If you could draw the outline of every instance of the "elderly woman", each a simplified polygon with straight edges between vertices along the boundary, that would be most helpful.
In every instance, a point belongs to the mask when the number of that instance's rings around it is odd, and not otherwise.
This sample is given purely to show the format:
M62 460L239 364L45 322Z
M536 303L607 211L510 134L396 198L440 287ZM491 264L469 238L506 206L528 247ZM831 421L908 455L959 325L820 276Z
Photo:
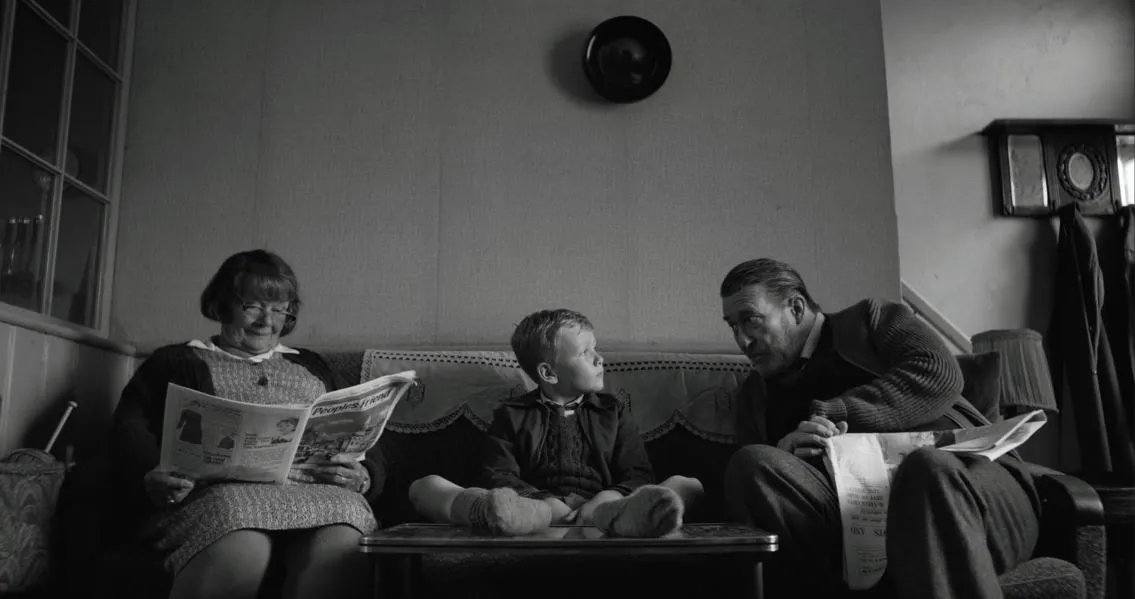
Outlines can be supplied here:
M268 582L271 588L283 587L283 597L353 597L367 594L367 569L358 552L359 537L377 526L366 494L371 491L369 464L346 461L292 474L293 484L197 483L158 468L167 383L174 383L219 396L257 404L297 404L313 402L320 394L343 386L334 370L315 352L283 346L278 340L294 329L300 304L297 280L291 268L279 257L262 249L235 254L226 260L200 296L203 316L220 323L220 333L212 338L159 348L140 366L124 390L112 422L111 449L118 486L126 495L127 512L135 514L134 528L163 561L173 578L172 599L199 597L255 597L272 572L281 572L284 579Z

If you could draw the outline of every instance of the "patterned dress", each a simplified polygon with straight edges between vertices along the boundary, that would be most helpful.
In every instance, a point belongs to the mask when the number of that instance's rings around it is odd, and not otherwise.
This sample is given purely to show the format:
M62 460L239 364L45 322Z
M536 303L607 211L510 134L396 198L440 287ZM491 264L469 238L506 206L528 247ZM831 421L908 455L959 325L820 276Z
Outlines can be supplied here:
M231 532L244 529L271 531L307 529L339 524L352 526L364 534L371 532L377 525L369 504L359 493L331 485L290 483L284 485L245 483L214 483L199 486L181 503L156 513L144 526L143 534L154 549L162 553L166 570L175 574L199 552ZM256 404L275 405L309 403L325 391L323 382L302 366L284 359L278 354L259 362L235 357L222 351L194 348L194 352L207 366L218 396Z

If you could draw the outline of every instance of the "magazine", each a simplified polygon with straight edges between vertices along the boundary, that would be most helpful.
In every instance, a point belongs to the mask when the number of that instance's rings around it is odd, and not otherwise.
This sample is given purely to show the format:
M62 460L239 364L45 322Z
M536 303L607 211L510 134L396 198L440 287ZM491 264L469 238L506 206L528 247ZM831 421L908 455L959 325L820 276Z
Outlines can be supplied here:
M171 383L167 387L160 466L196 480L221 480L274 483L286 483L290 469L324 463L339 455L359 461L377 442L398 402L417 381L414 370L385 376L321 395L310 405L262 405L222 398Z
M869 589L881 579L887 565L886 550L887 516L891 482L903 458L918 448L929 446L946 451L983 456L993 461L1022 444L1044 425L1046 417L1043 411L1037 410L1000 422L975 428L906 433L844 434L826 439L825 462L832 476L839 500L843 534L844 571L845 579L852 590Z

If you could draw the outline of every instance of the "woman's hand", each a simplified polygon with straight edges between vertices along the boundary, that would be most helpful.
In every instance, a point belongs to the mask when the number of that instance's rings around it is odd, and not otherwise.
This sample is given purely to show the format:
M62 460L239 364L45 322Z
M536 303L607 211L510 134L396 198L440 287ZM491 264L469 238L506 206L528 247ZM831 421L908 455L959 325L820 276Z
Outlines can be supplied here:
M370 474L362 463L342 454L334 455L329 462L293 465L288 476L291 481L333 485L364 494L370 487Z
M847 432L847 424L844 420L837 424L824 417L814 415L808 420L802 421L794 432L788 434L777 444L778 448L802 458L818 456L822 454L824 445L823 440Z
M157 506L171 506L179 503L185 499L195 486L195 481L176 474L168 470L156 467L145 474L143 482L147 495L153 504Z

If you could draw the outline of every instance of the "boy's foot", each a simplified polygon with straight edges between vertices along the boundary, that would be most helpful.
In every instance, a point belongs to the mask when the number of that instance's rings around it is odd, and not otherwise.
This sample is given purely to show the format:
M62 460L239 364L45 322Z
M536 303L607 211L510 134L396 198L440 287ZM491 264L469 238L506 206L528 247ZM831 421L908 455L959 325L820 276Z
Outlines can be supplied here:
M608 535L628 537L661 537L681 529L684 510L684 505L678 495L671 489L656 485L646 485L637 489L625 498L596 506L593 516L594 525Z
M470 488L462 491L454 501L454 511L458 521L473 527L486 530L496 535L512 536L529 534L549 528L552 518L551 508L544 502L519 496L515 490L508 488L490 489Z

